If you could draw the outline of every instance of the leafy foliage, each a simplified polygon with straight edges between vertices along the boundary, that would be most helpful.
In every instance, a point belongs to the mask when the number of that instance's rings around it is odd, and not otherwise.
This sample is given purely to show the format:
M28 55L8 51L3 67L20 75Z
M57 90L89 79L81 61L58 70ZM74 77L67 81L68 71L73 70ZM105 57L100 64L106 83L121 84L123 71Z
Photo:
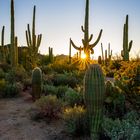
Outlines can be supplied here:
M83 97L82 95L71 88L69 88L65 94L64 100L67 106L71 106L72 107L76 105L80 105L82 103Z
M61 101L59 99L58 100L56 96L52 95L47 95L49 96L43 96L38 100L35 102L37 106L39 109L40 113L42 116L47 118L51 120L53 119L57 119L59 118L61 113L62 113L62 105L63 105Z
M127 114L122 120L118 119L118 118L114 120L109 118L104 118L104 121L102 125L103 130L106 136L109 136L111 140L122 140L120 139L127 140L138 140L140 137L140 121L138 115L137 116L136 112L131 112Z
M90 129L89 126L89 121L87 116L86 111L83 106L74 106L73 108L69 107L71 108L66 108L64 111L64 117L63 115L64 119L66 128L69 133L73 135L85 135L89 134Z

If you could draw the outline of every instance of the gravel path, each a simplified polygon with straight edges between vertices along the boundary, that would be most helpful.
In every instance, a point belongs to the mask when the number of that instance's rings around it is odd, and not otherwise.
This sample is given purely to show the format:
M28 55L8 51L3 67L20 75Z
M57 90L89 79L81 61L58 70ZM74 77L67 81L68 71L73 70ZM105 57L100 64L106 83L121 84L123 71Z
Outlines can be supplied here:
M73 138L66 134L64 128L64 123L61 121L54 121L50 123L46 123L46 122L42 120L37 122L31 119L30 110L34 108L34 105L32 101L30 96L26 93L22 93L22 96L17 98L9 99L0 99L0 140L89 140L86 138Z

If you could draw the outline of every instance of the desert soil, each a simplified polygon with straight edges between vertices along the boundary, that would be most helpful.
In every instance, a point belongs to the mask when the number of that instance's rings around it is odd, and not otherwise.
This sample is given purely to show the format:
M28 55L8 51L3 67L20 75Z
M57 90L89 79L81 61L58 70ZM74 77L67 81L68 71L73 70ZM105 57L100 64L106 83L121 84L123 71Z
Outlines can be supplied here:
M31 99L30 95L26 92L23 92L21 97L10 99L0 99L0 140L85 140L88 138L73 138L67 134L66 133L64 129L64 125L63 121L55 121L48 123L47 121L47 124L44 120L38 121L34 121L36 120L31 119L31 110L34 110L35 107Z

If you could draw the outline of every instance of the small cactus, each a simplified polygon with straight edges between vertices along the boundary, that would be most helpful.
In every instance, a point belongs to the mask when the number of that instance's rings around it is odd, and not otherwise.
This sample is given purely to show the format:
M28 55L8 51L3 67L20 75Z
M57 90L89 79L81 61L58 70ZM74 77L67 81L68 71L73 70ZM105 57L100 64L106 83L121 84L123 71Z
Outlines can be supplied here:
M33 69L32 74L32 94L33 100L39 99L41 95L41 91L42 77L42 72L40 68L38 67L37 67Z
M94 64L90 65L85 75L84 80L84 90L85 102L87 109L88 114L90 121L91 139L92 140L97 140L99 139L99 135L100 127L103 115L102 112L103 114L104 93L105 95L105 85L103 73L100 66L97 64Z

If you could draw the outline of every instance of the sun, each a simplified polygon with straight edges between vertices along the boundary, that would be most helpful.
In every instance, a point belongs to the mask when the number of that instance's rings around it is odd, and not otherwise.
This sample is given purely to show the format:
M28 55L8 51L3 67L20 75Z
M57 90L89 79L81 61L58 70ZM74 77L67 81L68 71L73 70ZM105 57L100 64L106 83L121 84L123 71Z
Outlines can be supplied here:
M82 54L81 55L81 59L85 59L86 58L86 54L84 53Z

